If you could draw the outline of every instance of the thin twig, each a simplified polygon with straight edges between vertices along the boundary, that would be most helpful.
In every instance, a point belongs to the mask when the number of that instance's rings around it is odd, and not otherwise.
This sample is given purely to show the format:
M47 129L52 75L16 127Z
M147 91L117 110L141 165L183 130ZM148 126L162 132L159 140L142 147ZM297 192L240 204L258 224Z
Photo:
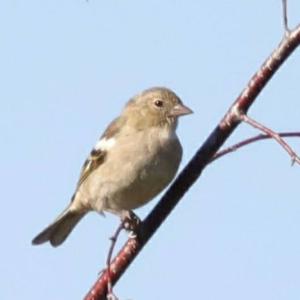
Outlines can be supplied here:
M268 135L272 138L276 140L285 150L290 156L292 160L292 166L296 161L299 165L300 163L300 159L293 149L282 139L280 135L269 128L263 125L251 118L245 114L241 114L240 117L240 119L244 122L257 129L263 132Z
M122 221L117 228L117 229L113 235L114 236L110 237L111 243L108 253L106 264L107 266L107 299L110 300L118 300L118 299L113 292L113 287L111 278L112 278L111 262L112 256L118 237L120 233L124 227L124 223Z
M283 20L285 33L287 36L290 32L290 30L288 24L287 8L287 0L282 0L283 16Z
M210 162L210 163L222 157L227 154L231 153L245 146L258 141L261 140L271 139L272 137L268 135L264 134L259 134L259 135L252 137L235 144L224 149L216 153L216 154L212 159ZM282 132L277 134L281 137L300 137L300 132Z

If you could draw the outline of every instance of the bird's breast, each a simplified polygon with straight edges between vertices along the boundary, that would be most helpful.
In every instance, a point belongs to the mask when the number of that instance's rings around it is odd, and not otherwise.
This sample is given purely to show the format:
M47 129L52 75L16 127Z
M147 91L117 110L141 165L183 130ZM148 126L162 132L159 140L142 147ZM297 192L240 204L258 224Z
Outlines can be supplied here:
M168 133L173 135L170 137L167 133L153 130L148 132L141 132L134 135L121 137L117 141L115 146L111 148L104 164L91 175L94 177L87 181L89 193L94 199L93 205L96 210L110 210L114 211L131 210L139 207L145 204L162 191L171 181L174 177L178 169L182 154L182 149L178 139L175 133Z
M159 133L155 132L150 133L148 138L143 138L135 140L136 148L134 152L127 155L124 151L123 168L122 172L123 176L119 179L122 183L110 201L112 206L116 206L117 209L135 209L145 204L162 191L171 181L174 177L178 169L182 154L182 149L177 137L175 135L170 138L164 133Z

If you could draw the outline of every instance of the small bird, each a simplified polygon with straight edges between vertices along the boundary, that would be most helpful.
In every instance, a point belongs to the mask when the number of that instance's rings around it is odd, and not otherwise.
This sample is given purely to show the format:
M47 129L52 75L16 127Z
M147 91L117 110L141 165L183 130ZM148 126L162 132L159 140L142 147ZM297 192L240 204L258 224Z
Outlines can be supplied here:
M96 211L103 214L104 211L118 215L123 219L133 210L147 203L164 189L173 179L178 169L182 156L182 148L176 133L176 129L179 117L184 115L191 114L192 110L185 106L177 95L169 89L162 87L154 87L144 91L129 100L120 116L111 123L94 147L82 168L78 183L70 204L57 218L57 219L34 238L32 244L36 245L48 242L55 247L63 243L78 222L90 211Z

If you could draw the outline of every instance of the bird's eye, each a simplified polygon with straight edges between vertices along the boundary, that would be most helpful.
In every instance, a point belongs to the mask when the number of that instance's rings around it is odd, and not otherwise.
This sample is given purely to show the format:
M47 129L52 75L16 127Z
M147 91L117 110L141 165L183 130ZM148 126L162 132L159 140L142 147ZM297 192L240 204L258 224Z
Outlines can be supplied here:
M156 107L162 107L163 105L163 101L161 100L155 100L154 103Z

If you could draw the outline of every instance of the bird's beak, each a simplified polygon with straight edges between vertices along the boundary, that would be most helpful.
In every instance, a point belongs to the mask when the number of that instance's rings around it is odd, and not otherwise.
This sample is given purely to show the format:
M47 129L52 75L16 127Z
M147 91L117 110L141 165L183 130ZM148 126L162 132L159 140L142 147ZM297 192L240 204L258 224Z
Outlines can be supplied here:
M194 112L191 109L186 106L182 104L177 104L176 107L175 105L171 111L170 116L175 117L177 117L185 115L191 114Z

